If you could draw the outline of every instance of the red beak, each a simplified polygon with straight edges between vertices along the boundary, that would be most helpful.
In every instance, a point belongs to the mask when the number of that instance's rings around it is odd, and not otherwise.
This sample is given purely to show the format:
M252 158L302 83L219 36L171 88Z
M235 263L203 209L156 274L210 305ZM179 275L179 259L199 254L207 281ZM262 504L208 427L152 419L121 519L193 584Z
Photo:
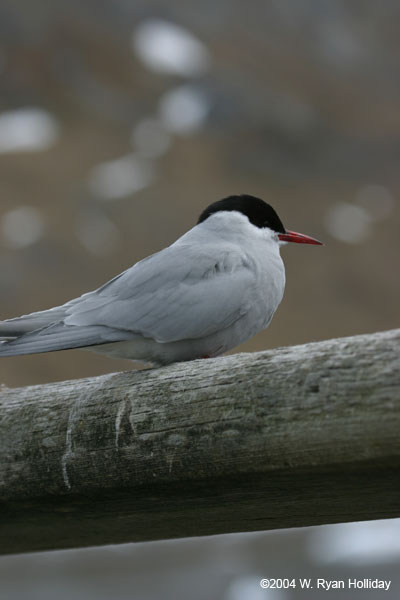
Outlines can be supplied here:
M314 238L303 234L288 230L284 233L279 233L278 236L279 240L289 242L308 244L319 245L323 245L323 243Z

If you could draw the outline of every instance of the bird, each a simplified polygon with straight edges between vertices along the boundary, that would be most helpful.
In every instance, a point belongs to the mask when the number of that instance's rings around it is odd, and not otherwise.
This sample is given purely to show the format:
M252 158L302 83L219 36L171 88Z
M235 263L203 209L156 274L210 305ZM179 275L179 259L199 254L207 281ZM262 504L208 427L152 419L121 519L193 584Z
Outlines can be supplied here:
M56 307L15 318L0 321L0 357L30 354L76 348L92 350L112 357L129 359L154 366L166 365L171 363L219 356L248 340L268 326L283 297L285 284L285 270L279 247L290 242L303 244L324 245L315 238L286 229L271 205L254 196L243 194L230 196L206 206L195 225L168 247L138 262L97 289Z

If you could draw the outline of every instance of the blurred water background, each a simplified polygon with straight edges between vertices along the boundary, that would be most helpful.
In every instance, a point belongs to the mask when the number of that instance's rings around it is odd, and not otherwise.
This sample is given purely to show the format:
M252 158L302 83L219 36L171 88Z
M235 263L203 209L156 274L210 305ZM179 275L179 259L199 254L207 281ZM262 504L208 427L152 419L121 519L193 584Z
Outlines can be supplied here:
M325 240L325 248L292 246L282 249L287 271L286 295L269 329L239 349L249 351L392 328L399 325L400 129L400 5L393 0L365 1L323 0L219 1L79 0L1 0L0 7L0 318L6 318L57 305L100 285L136 261L174 241L194 223L204 206L227 195L248 192L273 204L287 227ZM152 598L246 600L296 598L298 589L272 595L255 584L263 576L312 576L319 572L368 577L379 571L393 577L399 565L398 521L353 525L76 551L0 559L0 596L9 599L86 598ZM89 376L132 367L128 361L116 361L81 350L5 359L0 362L0 383L16 386ZM385 598L398 598L395 582ZM368 591L369 598L381 597L382 592Z

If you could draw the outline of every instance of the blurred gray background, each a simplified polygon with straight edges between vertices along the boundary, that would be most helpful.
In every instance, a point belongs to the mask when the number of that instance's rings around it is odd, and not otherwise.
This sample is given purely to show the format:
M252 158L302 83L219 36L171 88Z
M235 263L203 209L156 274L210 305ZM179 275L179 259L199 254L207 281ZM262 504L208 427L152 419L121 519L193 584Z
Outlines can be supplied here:
M275 207L287 227L323 239L325 247L288 246L282 250L287 269L287 286L284 300L269 329L239 349L249 351L398 327L399 291L400 89L400 5L394 1L297 0L195 2L127 0L0 0L0 319L56 305L98 286L139 259L166 246L194 224L205 205L232 193L258 195ZM185 541L0 559L0 588L5 585L6 598L188 598L293 598L298 589L272 596L254 585L256 577L319 572L318 553L307 553L307 540L320 532L322 548L332 547L332 528ZM1 360L0 383L16 386L94 375L132 367L128 361L116 361L80 350ZM394 574L400 551L385 554L378 542L383 531L392 540L398 522L381 522L359 534L378 550L360 571L344 558L332 558L337 572L373 577L373 566ZM121 585L106 592L103 581L108 577ZM342 531L343 549L355 537ZM22 572L31 585L18 583ZM369 592L369 598L379 597L383 592Z

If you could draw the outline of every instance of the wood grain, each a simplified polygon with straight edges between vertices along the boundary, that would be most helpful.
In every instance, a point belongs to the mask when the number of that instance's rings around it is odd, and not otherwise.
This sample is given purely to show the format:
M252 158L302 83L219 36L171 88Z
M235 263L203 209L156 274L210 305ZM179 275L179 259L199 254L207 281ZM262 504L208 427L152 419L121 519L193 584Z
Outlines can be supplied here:
M0 553L8 553L267 529L400 516L400 359L400 329L386 332L332 340L253 354L241 354L215 359L176 364L159 369L119 373L100 377L15 389L0 388Z

